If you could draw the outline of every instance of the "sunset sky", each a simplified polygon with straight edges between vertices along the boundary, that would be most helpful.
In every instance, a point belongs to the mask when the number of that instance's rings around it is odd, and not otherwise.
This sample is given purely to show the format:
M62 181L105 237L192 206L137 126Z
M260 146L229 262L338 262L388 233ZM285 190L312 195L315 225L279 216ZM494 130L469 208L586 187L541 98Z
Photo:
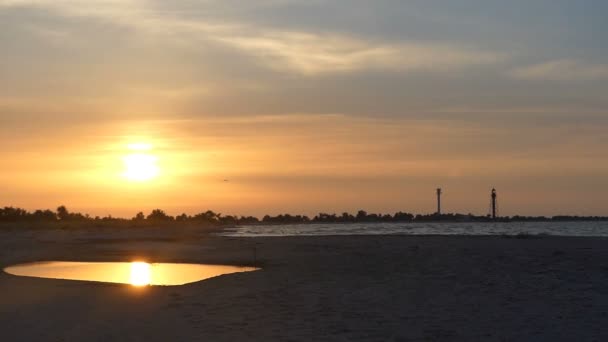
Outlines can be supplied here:
M444 212L487 214L491 188L498 188L500 215L608 214L608 5L604 0L411 0L268 0L248 1L226 0L0 0L0 206L17 206L32 209L61 206L95 215L133 216L137 211L161 208L174 215L211 209L227 214L259 215L286 212L297 214L365 210L376 212L404 211L430 213L435 210L435 187L444 188Z

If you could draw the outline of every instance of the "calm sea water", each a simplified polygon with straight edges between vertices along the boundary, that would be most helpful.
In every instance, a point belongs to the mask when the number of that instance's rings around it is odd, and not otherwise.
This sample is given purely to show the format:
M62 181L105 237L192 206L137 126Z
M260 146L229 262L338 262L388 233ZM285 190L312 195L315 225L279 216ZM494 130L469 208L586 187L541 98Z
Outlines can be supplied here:
M227 230L223 236L246 237L298 236L350 235L516 235L520 234L566 236L585 236L608 237L608 222L515 222L511 223L499 222L487 222L477 223L387 223L331 224L278 225L243 226Z

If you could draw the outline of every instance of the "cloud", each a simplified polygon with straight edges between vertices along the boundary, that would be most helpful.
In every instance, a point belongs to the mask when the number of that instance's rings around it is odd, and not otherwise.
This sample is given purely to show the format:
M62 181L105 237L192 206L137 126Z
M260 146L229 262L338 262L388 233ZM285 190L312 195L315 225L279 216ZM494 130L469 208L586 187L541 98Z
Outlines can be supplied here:
M299 32L284 32L276 30L263 30L254 35L243 32L221 32L213 38L259 58L271 68L291 71L307 75L364 70L384 70L440 72L453 70L475 65L492 64L500 61L503 57L497 54L458 47L446 44L434 44L423 42L415 42L379 43L342 35Z
M515 79L537 81L587 81L608 80L608 64L589 64L581 61L568 59L560 59L546 62L530 66L518 68L510 71L509 75Z
M71 17L84 17L107 21L148 34L169 36L172 40L196 47L203 41L218 43L236 50L245 55L253 58L260 64L275 70L305 75L314 75L372 70L407 72L415 71L434 72L446 72L473 66L493 64L504 60L503 55L474 48L439 42L413 41L376 41L348 34L324 32L296 31L239 22L186 18L177 11L160 10L151 2L140 0L119 1L115 0L86 1L78 0L58 0L54 1L36 0L0 0L0 6L20 6L49 9L60 15Z

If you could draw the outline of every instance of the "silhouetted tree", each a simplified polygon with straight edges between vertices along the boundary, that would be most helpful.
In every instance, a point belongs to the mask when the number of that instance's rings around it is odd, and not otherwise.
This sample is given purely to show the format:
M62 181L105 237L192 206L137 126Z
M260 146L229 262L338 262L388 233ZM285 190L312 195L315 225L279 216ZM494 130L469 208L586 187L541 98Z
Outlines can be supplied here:
M28 214L26 210L20 208L8 207L3 208L5 209L0 209L0 220L5 221L18 221L26 219Z
M145 220L145 216L143 212L138 212L132 220L135 221L143 221Z
M410 222L414 219L414 215L408 213L398 212L394 214L393 219L394 221L399 222Z
M159 209L154 209L146 218L147 220L154 221L171 221L175 218L166 214L163 210Z
M353 222L355 221L355 217L349 213L345 212L344 212L341 217L341 222Z
M356 221L361 222L365 222L367 219L367 212L363 210L359 210L356 216Z
M64 221L69 220L70 216L68 209L64 206L62 205L57 208L57 215L58 219Z
M229 215L222 217L220 214L218 218L220 224L225 225L236 225L238 221L236 217Z
M218 222L218 214L210 210L207 211L203 213L196 214L193 218L194 220L212 224L217 224Z
M187 214L183 213L182 214L177 216L175 219L176 221L185 222L189 220L189 216Z
M258 218L252 216L244 217L246 216L241 216L241 218L239 218L237 223L240 225L250 225L257 224L260 222Z
M50 210L36 210L32 215L32 219L39 221L56 221L57 219L57 214L54 212Z

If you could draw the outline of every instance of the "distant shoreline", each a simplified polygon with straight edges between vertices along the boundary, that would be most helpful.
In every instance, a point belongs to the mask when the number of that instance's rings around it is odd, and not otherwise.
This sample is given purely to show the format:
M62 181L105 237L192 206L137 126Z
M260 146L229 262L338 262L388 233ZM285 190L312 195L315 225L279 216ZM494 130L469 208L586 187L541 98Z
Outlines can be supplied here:
M162 209L156 209L146 216L142 211L138 213L131 219L108 216L104 217L93 217L89 215L70 211L63 205L54 210L38 210L31 212L21 208L9 207L0 208L0 227L7 225L15 226L34 225L41 228L47 227L52 228L121 228L158 227L203 228L211 230L239 226L310 224L349 224L356 223L360 224L387 223L469 223L500 222L504 223L515 222L603 222L608 221L608 217L602 216L584 216L558 215L550 217L542 216L522 216L518 215L493 218L489 216L481 216L470 214L415 214L403 212L392 214L370 213L360 209L355 215L345 212L339 215L334 213L320 213L311 218L306 215L281 214L275 216L265 215L260 219L253 216L223 215L210 210L193 215L183 214L176 216L167 215Z
M208 233L221 233L227 230L242 227L299 226L326 225L348 225L367 224L371 225L392 224L449 224L494 223L514 224L521 223L578 223L601 222L608 222L608 218L600 218L555 219L548 218L543 220L539 219L518 220L514 219L480 220L438 220L416 221L389 221L339 222L325 221L293 222L267 222L220 224L211 224L204 222L181 222L175 221L153 222L134 222L130 220L122 219L117 219L110 221L99 220L51 221L34 221L30 220L18 221L0 221L0 230L21 229L41 230L50 229L70 230L89 229L175 229L186 231L191 230L202 230Z

